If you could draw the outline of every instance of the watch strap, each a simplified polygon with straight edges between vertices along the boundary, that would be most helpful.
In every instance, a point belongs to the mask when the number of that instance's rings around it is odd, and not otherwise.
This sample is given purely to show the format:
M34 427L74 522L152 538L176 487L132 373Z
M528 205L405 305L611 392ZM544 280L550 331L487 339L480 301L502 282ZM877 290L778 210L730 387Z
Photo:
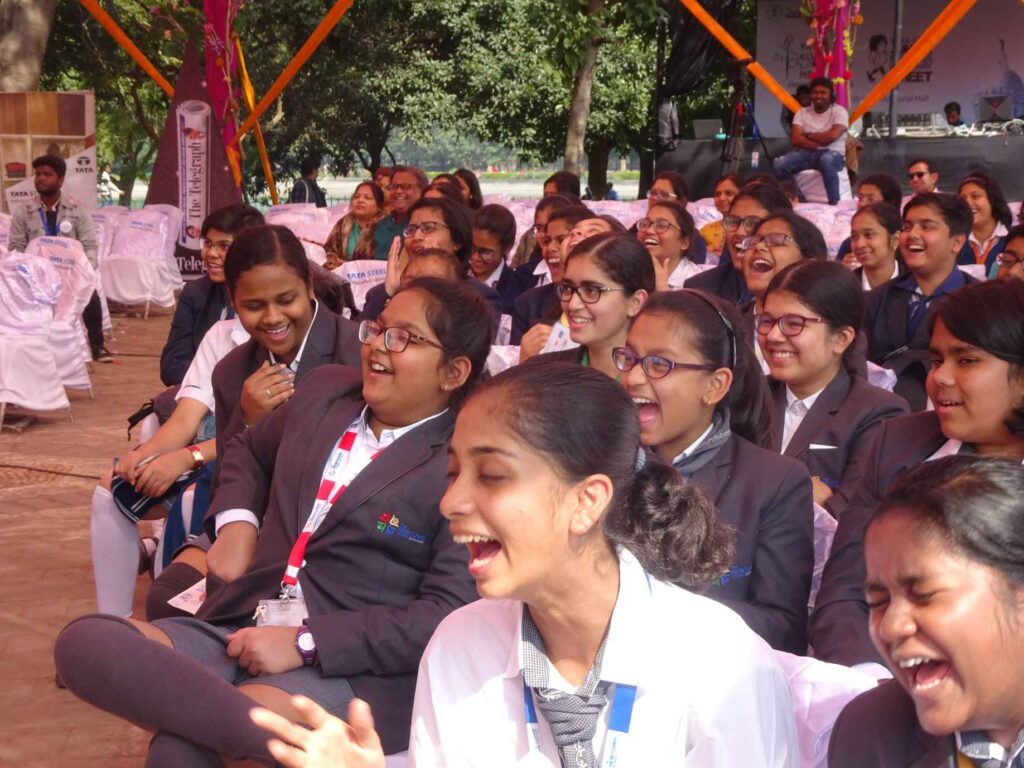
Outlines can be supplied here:
M201 451L197 445L193 444L188 446L187 449L191 454L193 461L193 470L201 469L205 465L205 460Z

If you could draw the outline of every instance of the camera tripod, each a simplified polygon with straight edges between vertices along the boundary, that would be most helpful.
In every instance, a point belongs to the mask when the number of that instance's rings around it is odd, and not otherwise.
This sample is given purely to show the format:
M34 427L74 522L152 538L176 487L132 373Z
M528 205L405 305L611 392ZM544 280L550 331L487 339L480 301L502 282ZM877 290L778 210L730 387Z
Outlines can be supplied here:
M748 96L749 81L745 65L751 63L752 59L732 63L727 69L727 76L732 83L734 92L729 129L721 150L719 176L729 173L737 173L745 154L744 143L748 120L752 128L752 137L755 147L751 154L751 165L756 168L761 158L756 156L758 152L756 145L760 143L760 150L768 164L769 173L772 165L773 158L761 133Z

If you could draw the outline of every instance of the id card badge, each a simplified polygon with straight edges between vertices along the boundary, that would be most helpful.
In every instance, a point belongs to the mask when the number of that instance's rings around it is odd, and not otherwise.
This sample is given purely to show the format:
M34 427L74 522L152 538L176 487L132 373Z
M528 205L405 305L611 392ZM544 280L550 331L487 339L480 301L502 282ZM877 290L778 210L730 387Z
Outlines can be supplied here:
M168 600L166 604L184 611L194 616L198 610L206 599L206 579L204 578L194 585Z
M285 599L260 600L253 617L256 621L256 627L269 626L276 626L299 627L308 616L304 599L300 597Z

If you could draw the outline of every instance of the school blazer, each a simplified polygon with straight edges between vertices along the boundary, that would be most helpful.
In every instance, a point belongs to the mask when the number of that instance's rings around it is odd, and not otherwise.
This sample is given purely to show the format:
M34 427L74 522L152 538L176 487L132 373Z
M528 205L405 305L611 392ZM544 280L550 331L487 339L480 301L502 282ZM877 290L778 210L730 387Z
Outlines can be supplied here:
M734 434L719 450L712 460L694 473L690 480L714 500L721 520L735 530L735 556L730 571L705 593L736 611L750 627L776 649L802 655L806 652L807 607L814 559L812 486L806 468L798 462L757 446Z
M227 288L222 284L213 283L206 275L187 283L182 290L172 320L168 337L160 356L160 379L167 386L180 385L206 332L217 322L228 305Z
M392 297L387 294L385 286L382 282L370 289L366 295L364 305L358 316L358 320L376 320L383 311ZM501 315L501 298L496 290L476 279L471 277L466 280L467 286L473 289L485 299L495 315Z
M215 401L216 441L218 457L222 457L224 448L233 436L246 427L240 405L240 393L245 380L270 359L268 351L251 338L226 355L214 368L212 379ZM361 372L360 344L357 324L330 311L321 303L311 326L295 378L296 386L312 371L325 364L342 364Z
M742 272L735 269L727 252L723 251L722 260L717 266L693 276L684 282L684 287L701 290L732 302L738 305L751 300L753 298L746 285Z
M914 412L924 411L927 401L925 383L930 361L928 350L930 336L928 328L930 319L941 299L931 303L925 318L917 328L912 338L907 337L907 311L912 293L901 286L906 276L900 276L868 292L864 330L868 340L868 359L876 364L893 370L898 376L894 391L906 400ZM978 281L964 272L965 284L970 285Z
M810 623L810 641L817 659L849 666L866 662L883 663L868 634L868 612L864 592L866 573L864 557L864 534L878 504L898 475L907 469L923 462L940 449L947 439L942 433L938 418L932 411L896 417L882 421L861 473L860 486L840 517L829 558L826 562Z
M499 296L501 313L513 315L515 303L516 298L534 285L535 279L531 282L524 282L523 276L506 264L503 268L501 275L493 287Z
M853 377L845 369L841 369L821 393L795 432L783 454L804 464L811 475L818 477L835 492L823 505L838 520L860 486L869 451L883 421L909 412L909 406L903 398L870 384L859 377ZM772 447L780 452L787 404L786 388L783 383L772 381L774 426Z
M841 712L833 728L828 753L829 768L953 768L957 768L955 736L934 736L924 731L919 724L912 699L897 682L891 680L856 697Z
M448 613L476 598L475 584L469 575L466 547L455 544L438 506L447 486L447 446L455 420L450 410L399 438L376 458L348 486L309 541L299 579L310 616L306 621L317 643L320 669L325 676L346 676L358 696L370 702L387 753L407 749L417 669L422 652L437 625ZM289 554L311 510L331 448L364 407L359 373L343 366L326 365L310 373L293 398L234 439L225 452L220 485L205 521L211 536L216 513L231 508L251 509L262 523L253 559L245 575L225 585L208 578L209 596L197 616L213 623L248 622L260 599L277 597Z
M514 305L511 342L514 346L520 344L522 336L534 325L543 322L551 322L559 316L561 306L553 284L549 283L544 285L532 288L519 295L515 300Z

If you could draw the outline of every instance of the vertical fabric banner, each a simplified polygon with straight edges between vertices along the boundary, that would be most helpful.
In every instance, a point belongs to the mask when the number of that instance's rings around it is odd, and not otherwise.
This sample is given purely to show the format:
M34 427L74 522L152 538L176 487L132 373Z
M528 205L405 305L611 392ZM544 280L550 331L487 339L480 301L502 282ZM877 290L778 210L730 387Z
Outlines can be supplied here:
M182 215L181 229L177 239L179 244L190 249L200 249L200 236L202 223L208 212L208 187L209 141L211 122L211 107L203 101L189 100L178 105L176 109L178 124L179 154L179 205Z
M240 98L235 85L238 73L234 47L231 43L233 24L239 10L240 0L204 0L203 5L205 20L205 67L206 83L214 115L219 126L224 146L230 148L229 152L238 152L231 144L236 131L235 112Z

